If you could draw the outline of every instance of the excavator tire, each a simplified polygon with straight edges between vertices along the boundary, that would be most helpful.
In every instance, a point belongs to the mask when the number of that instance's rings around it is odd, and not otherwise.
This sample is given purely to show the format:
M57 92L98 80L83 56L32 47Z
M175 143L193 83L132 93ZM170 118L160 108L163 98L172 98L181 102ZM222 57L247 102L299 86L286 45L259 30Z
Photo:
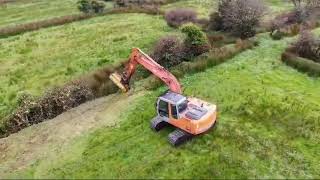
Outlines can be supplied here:
M151 129L157 132L159 131L168 125L168 123L164 121L163 120L161 117L157 116L158 117L153 118L150 125Z
M171 145L172 144L174 146L178 146L192 139L193 135L186 132L182 130L178 129L177 129L168 135L168 139Z

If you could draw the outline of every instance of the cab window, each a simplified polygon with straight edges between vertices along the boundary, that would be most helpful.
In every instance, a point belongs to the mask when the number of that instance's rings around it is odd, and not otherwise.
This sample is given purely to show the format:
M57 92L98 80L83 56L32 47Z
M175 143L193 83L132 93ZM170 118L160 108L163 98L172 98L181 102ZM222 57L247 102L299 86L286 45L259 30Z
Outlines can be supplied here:
M176 106L171 104L171 110L172 116L174 119L178 119L177 109Z
M168 103L162 100L160 100L158 106L158 111L161 116L169 117L168 104Z
M185 111L187 109L189 101L187 100L185 100L185 101L178 105L178 109L179 113L181 113Z

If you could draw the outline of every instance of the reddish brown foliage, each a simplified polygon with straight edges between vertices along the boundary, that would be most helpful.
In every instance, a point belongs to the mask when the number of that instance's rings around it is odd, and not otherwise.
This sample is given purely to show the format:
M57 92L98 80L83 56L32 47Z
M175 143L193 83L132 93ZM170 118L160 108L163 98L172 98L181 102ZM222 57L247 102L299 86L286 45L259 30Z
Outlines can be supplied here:
M168 11L165 15L165 20L166 20L168 25L172 27L178 27L186 23L192 22L196 22L197 18L197 14L194 10L190 9L176 9Z
M161 65L167 68L174 66L182 62L185 55L184 52L183 44L180 39L174 36L168 36L159 40L155 46L152 54L151 57L157 62Z
M307 58L320 63L320 39L317 39L314 35L307 31L303 31L300 35L300 36L297 42L293 43L292 49L301 57Z

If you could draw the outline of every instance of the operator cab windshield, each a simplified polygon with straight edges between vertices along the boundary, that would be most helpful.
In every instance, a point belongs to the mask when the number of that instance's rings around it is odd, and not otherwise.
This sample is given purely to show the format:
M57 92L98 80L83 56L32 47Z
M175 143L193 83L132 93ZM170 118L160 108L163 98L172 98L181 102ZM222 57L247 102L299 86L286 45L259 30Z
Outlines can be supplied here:
M187 100L184 101L178 105L178 109L179 113L182 113L187 109L189 101Z

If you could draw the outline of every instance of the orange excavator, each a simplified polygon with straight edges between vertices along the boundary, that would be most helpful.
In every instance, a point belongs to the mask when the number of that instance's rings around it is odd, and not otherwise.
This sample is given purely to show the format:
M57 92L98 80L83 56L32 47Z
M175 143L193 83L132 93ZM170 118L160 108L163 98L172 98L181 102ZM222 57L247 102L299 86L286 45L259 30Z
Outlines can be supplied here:
M168 138L170 143L175 146L179 145L189 140L194 136L201 134L207 131L215 125L217 116L217 109L216 105L204 101L193 97L186 97L182 95L181 85L173 74L157 63L150 57L139 49L135 47L132 51L129 61L125 68L124 72L120 74L116 72L110 75L110 79L124 92L128 92L130 88L129 84L131 78L139 64L141 65L163 81L169 88L169 90L160 96L158 98L156 105L157 116L151 120L151 128L156 131L159 131L163 128L169 125L176 127L176 130L169 134Z

